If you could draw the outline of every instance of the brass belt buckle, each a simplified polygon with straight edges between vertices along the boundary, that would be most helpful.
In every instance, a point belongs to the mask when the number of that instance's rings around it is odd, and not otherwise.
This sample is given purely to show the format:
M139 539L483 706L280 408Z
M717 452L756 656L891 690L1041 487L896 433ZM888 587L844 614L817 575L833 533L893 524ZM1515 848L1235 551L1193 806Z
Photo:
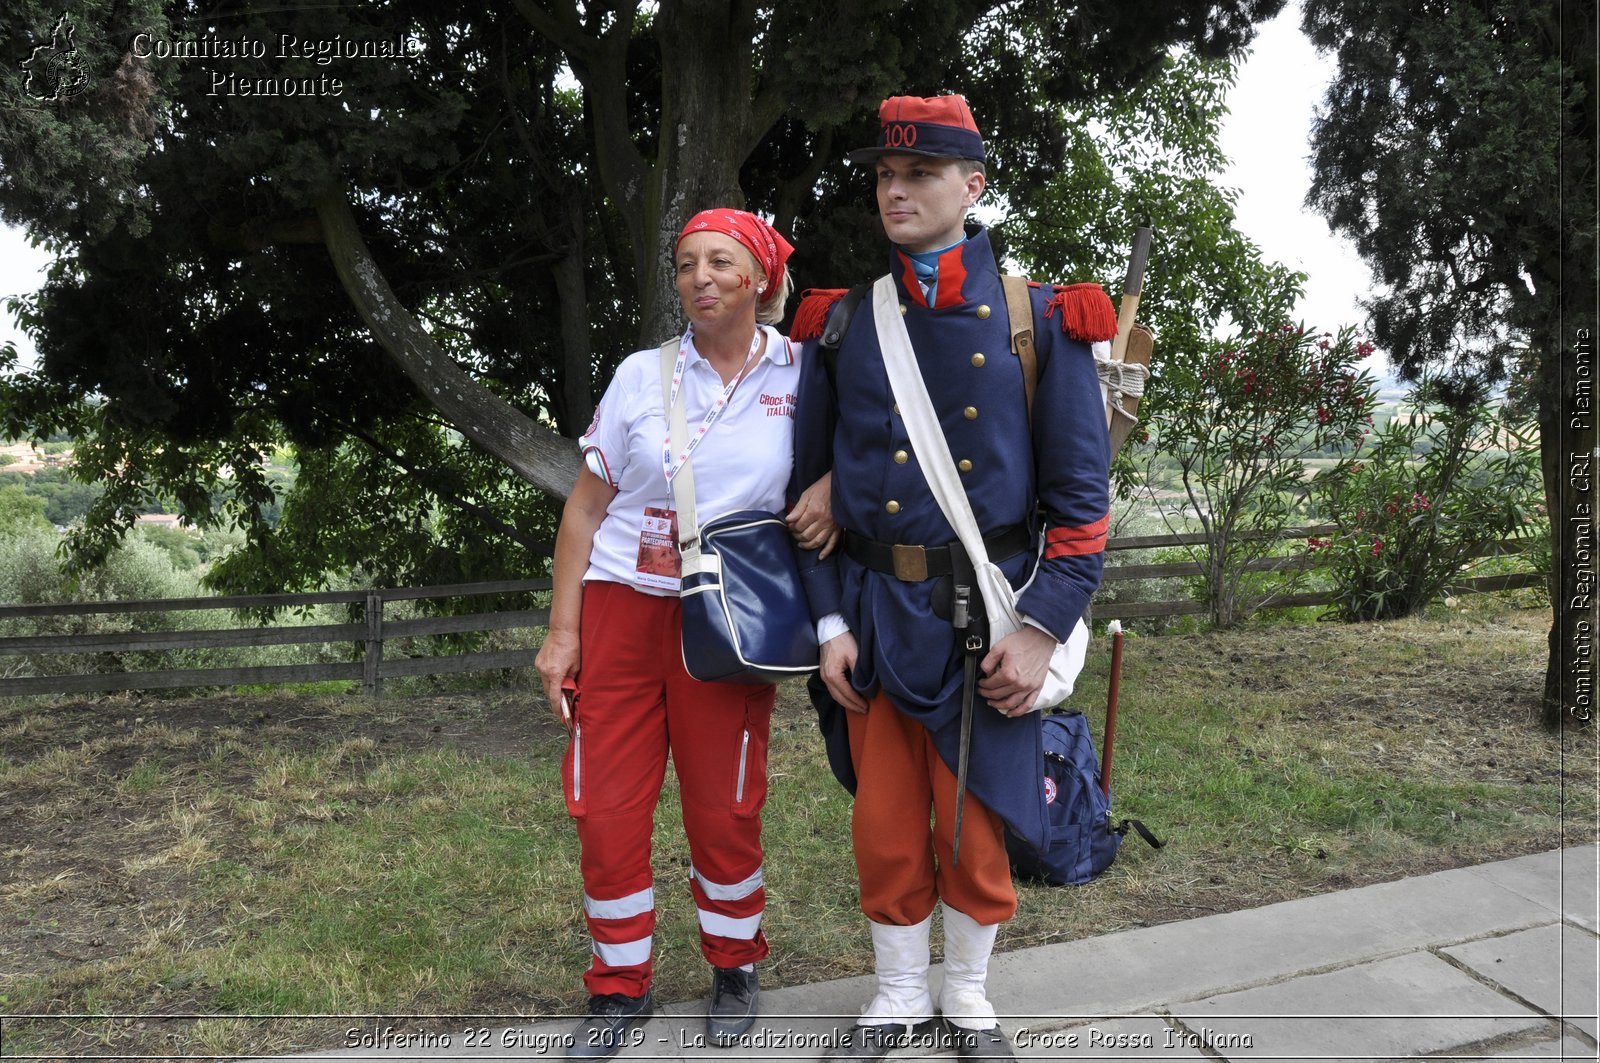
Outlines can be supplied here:
M909 582L919 582L928 579L927 556L924 547L917 545L892 544L892 553L894 574L898 580Z

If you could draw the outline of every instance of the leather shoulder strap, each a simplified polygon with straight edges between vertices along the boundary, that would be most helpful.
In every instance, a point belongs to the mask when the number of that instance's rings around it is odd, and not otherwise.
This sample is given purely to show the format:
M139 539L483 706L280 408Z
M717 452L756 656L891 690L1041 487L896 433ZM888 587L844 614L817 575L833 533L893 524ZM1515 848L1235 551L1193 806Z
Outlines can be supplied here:
M831 308L818 343L830 389L837 396L837 367L840 346L859 305L872 286L870 282L852 288Z
M1027 278L1013 275L1002 275L1002 281L1005 292L1012 339L1012 349L1020 361L1023 374L1025 391L1025 403L1031 431L1033 401L1037 378L1037 358L1034 344L1033 316Z

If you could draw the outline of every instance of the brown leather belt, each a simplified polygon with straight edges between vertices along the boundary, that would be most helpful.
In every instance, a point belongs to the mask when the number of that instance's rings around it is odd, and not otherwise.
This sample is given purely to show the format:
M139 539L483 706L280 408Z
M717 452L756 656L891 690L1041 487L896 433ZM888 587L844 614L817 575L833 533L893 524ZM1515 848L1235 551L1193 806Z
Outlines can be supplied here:
M885 543L870 539L847 530L844 539L844 552L853 560L872 570L893 575L902 581L915 582L950 574L952 570L952 550L960 549L959 542L938 546L928 546ZM1030 536L1026 525L1018 524L985 539L984 545L990 561L997 563L1028 549Z

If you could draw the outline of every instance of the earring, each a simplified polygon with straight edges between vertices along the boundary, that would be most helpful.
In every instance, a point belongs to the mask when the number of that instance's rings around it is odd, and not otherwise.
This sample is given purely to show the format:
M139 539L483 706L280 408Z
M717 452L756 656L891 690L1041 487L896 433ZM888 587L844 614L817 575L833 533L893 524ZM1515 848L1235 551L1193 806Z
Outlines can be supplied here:
M764 295L766 288L766 283L762 283L757 285L756 290L757 295Z

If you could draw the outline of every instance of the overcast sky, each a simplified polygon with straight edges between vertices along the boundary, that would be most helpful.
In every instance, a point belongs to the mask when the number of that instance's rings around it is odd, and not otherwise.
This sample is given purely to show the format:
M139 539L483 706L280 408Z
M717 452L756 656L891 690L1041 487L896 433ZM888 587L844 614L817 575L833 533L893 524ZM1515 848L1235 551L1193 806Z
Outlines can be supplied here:
M1370 273L1345 241L1333 239L1324 220L1302 208L1310 178L1308 136L1313 112L1333 75L1333 61L1319 57L1299 30L1299 13L1293 5L1263 28L1230 96L1231 115L1223 130L1222 147L1232 163L1219 182L1239 190L1237 224L1270 258L1309 274L1306 296L1296 315L1319 330L1334 331L1346 324L1360 325L1364 319L1356 301L1370 285ZM41 284L48 257L29 246L22 231L0 227L0 297L35 291ZM0 312L0 343L13 339L27 364L34 348L7 314ZM1381 362L1371 367L1381 374Z
M1371 273L1347 241L1331 236L1326 221L1302 206L1311 181L1309 140L1313 115L1335 73L1334 58L1320 56L1300 31L1298 5L1291 5L1279 17L1264 25L1229 97L1230 113L1222 131L1221 147L1232 163L1218 183L1240 190L1236 206L1236 227L1259 245L1266 257L1307 273L1309 280L1296 316L1320 330L1335 331L1345 325L1363 326L1365 318L1356 301L1366 296L1372 284Z

